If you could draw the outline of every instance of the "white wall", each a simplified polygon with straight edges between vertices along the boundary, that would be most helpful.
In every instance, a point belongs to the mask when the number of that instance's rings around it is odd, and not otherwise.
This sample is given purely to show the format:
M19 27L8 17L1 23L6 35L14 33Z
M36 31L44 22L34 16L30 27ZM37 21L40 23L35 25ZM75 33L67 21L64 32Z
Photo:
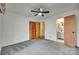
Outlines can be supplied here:
M0 13L0 50L1 52L1 47L2 43L1 45L2 41L1 43L2 38L2 34L1 36L2 32L2 18Z
M56 41L56 17L52 16L51 18L45 20L45 37L46 39Z
M25 16L20 15L15 13L9 12L7 12L7 14L6 12L4 16L3 14L3 40L1 40L2 42L2 46L5 46L13 44L24 41L28 40L29 38L27 33L29 32L28 29L28 21L29 19Z
M0 15L0 44L1 42L1 13Z

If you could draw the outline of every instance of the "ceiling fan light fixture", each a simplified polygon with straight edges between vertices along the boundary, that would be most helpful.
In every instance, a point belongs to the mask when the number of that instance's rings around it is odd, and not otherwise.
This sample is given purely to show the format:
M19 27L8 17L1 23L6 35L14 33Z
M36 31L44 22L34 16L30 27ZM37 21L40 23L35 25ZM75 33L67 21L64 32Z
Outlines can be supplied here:
M43 13L38 13L39 16L43 15L41 14Z
M43 15L50 12L48 11L43 10L43 8L40 8L36 10L31 10L31 12L35 12L36 14L33 16L45 16Z

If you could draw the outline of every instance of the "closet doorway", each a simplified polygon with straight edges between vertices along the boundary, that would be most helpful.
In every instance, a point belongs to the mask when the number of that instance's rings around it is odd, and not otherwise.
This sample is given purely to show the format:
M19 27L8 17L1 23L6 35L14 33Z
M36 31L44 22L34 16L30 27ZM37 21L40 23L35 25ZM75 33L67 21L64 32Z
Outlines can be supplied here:
M29 24L29 32L30 40L33 39L44 39L45 37L44 33L45 29L44 30L45 27L44 22L42 22L30 21Z

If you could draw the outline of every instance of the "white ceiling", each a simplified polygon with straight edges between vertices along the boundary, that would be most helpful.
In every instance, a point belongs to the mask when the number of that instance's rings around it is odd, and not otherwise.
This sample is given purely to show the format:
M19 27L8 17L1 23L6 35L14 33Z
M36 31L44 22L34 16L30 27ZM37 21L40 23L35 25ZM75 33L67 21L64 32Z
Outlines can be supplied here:
M6 6L7 6L7 10L18 13L26 15L30 16L28 15L33 16L35 13L30 12L30 10L35 9L37 9L41 7L45 9L45 10L49 10L50 12L48 15L58 14L64 12L72 10L77 9L79 8L79 4L77 3L7 3ZM47 14L46 13L46 15L47 15Z

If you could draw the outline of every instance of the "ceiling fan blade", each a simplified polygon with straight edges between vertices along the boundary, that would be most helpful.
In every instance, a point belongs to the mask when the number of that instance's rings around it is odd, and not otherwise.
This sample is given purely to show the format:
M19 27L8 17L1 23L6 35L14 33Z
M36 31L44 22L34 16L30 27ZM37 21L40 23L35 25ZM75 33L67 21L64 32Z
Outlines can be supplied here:
M37 14L33 15L35 16L39 15Z
M40 7L39 9L36 9L40 11Z
M49 11L43 11L40 13L49 13Z
M31 12L37 12L38 14L38 11L31 10Z

